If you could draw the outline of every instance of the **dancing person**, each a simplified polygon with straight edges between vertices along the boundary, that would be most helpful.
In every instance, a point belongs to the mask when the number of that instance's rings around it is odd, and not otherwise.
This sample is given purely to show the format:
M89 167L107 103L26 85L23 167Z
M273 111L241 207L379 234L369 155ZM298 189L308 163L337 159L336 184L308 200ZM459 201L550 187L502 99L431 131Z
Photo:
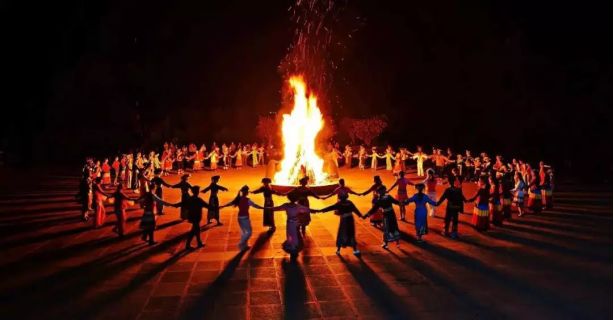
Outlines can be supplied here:
M466 200L468 202L474 202L477 198L473 212L472 220L471 221L476 230L481 231L488 230L489 226L489 209L490 187L487 178L482 176L478 181L479 190L477 191L475 196Z
M543 206L544 208L549 209L553 208L552 197L551 180L551 176L549 166L546 166L543 161L539 161L539 184L541 191Z
M408 204L413 202L415 204L414 217L414 222L416 233L417 241L421 242L423 241L422 237L428 233L428 229L427 210L426 205L437 206L436 202L427 195L423 193L425 187L424 184L417 184L415 187L417 191L412 197L403 201L404 204Z
M443 235L447 237L449 236L454 239L458 238L458 218L459 214L463 211L463 205L466 200L463 195L462 191L455 182L453 177L448 177L449 186L444 192L436 204L438 207L442 202L447 200L446 212L444 222L444 230ZM453 232L449 233L449 229L450 221L452 224L452 231Z
M376 147L372 147L372 153L369 155L368 155L371 159L371 169L373 170L377 170L378 164L378 158L384 158L377 153L377 149Z
M435 177L435 173L433 169L429 168L426 173L427 175L423 183L426 187L426 192L428 196L432 199L436 199L436 194L437 178ZM435 215L435 210L434 206L429 206L428 213L430 217L436 216Z
M110 195L105 192L102 187L102 177L98 177L94 180L93 189L94 208L95 212L94 227L97 228L101 227L103 225L106 218L105 201Z
M212 148L212 150L209 154L205 159L205 160L209 159L210 161L210 170L213 171L217 171L218 161L218 151L217 146L216 148Z
M111 169L111 165L110 167L108 158L105 158L103 162L101 167L102 175L102 184L105 185L110 185L111 183L111 173L110 175Z
M512 180L512 175L504 166L502 170L503 173L501 179L501 191L503 219L511 219L512 194L512 190L514 187L514 183Z
M359 151L357 155L359 165L359 169L362 170L366 169L365 168L365 164L367 157L367 153L366 149L362 144L359 148Z
M428 155L422 151L422 147L418 145L417 150L417 152L412 155L411 158L416 161L417 167L417 175L421 177L424 176L424 161L429 159Z
M323 199L314 193L312 189L307 186L309 178L308 177L304 177L299 180L299 186L291 190L286 194L295 194L298 204L308 208L310 208L309 197L313 197L317 199ZM309 212L305 213L303 212L299 217L300 227L300 231L304 237L306 234L306 227L311 223L311 217Z
M171 187L173 186L169 184L160 177L162 170L158 168L159 169L155 169L154 173L154 177L150 180L150 182L155 184L156 186L156 195L158 198L163 199L163 191L162 186L167 187ZM164 215L163 210L164 206L161 202L157 202L156 207L156 214L159 215Z
M297 256L303 248L303 239L300 231L299 231L301 223L299 217L310 213L310 209L297 203L298 198L296 193L287 193L288 202L276 207L265 207L265 209L269 209L273 211L285 211L287 216L286 227L286 239L282 245L283 250L289 254L292 261L296 261Z
M373 196L372 199L372 205L379 196L377 191L383 184L380 176L376 175L373 179L373 184L365 191L359 195L364 196L371 192ZM370 222L372 226L380 226L383 221L383 211L380 209L370 215Z
M541 213L542 209L542 195L536 171L532 169L529 172L528 188L529 198L527 205L533 213Z
M245 184L240 190L236 197L232 201L227 204L220 207L221 208L225 207L230 206L238 207L238 222L241 232L241 236L240 240L238 244L238 248L242 251L249 249L248 242L252 235L252 231L251 222L249 218L249 208L252 207L259 209L264 209L264 208L252 202L248 196L249 192L249 187Z
M510 191L514 196L514 200L513 202L516 207L518 211L518 216L522 218L524 206L524 198L526 186L525 182L524 182L522 173L520 171L516 171L514 177L515 187Z
M77 200L81 205L82 220L85 222L89 220L89 214L92 210L93 198L93 188L92 184L93 182L90 173L85 171L81 180L80 179L79 191L76 196Z
M340 249L348 246L353 248L353 254L357 256L361 253L357 248L357 244L355 236L355 224L353 216L354 214L362 218L363 216L353 203L348 198L349 196L347 192L338 193L339 200L335 204L318 210L311 210L311 212L318 213L323 213L331 211L335 211L335 214L340 216L340 220L338 228L336 243L337 249L335 254L340 255Z
M503 216L502 211L500 189L500 185L498 179L492 173L489 177L490 191L490 196L489 213L491 217L493 225L497 226L501 226L503 221Z
M210 224L212 219L216 220L217 225L223 225L220 220L219 204L218 193L220 191L228 191L228 189L218 184L220 178L219 174L211 177L211 184L201 191L201 193L205 193L210 192L209 205L207 216L207 224Z
M117 233L119 237L123 237L125 233L127 213L126 215L126 209L134 203L132 202L138 199L136 198L132 198L124 193L122 184L118 184L116 190L112 195L114 207L114 212L116 216L116 225L112 230Z
M385 159L386 166L386 170L388 171L392 171L393 169L393 162L396 158L394 155L394 151L391 146L388 146L385 151L385 154L381 157Z
M408 199L408 195L407 188L408 185L414 185L410 180L405 178L405 172L399 172L399 177L394 183L387 191L388 194L397 186L397 193L396 198L399 202L400 218L401 221L406 221L406 210L404 201Z
M114 160L111 165L111 180L113 185L117 185L120 175L120 164L119 157L115 156Z
M154 213L156 202L161 202L165 205L171 206L175 206L175 204L168 203L158 198L155 194L156 185L150 182L146 192L141 194L139 198L135 199L135 201L142 201L142 204L144 211L140 221L140 225L139 225L142 230L142 234L141 239L146 242L151 246L157 243L154 239L154 233L156 226L156 216Z
M273 195L281 195L277 192L271 187L271 178L263 178L261 181L263 186L251 192L253 194L258 194L262 193L264 198L263 222L263 226L269 227L269 232L274 232L276 229L274 216L274 212L270 209L266 209L269 208L274 207Z
M190 191L192 187L188 180L190 178L190 174L185 174L181 176L181 181L176 184L172 185L171 188L180 189L181 195L181 201L183 202L188 200L190 196L189 191ZM180 209L180 218L185 221L188 217L188 211L187 207L181 206Z
M396 242L397 247L400 246L400 233L395 212L392 205L394 204L399 205L399 202L391 196L386 193L386 187L382 185L377 188L378 198L374 200L371 208L364 217L368 217L378 211L378 209L382 209L383 213L383 241L382 248L387 249L389 242Z
M352 148L350 145L346 145L343 154L344 160L344 164L348 169L352 167L352 156L353 158Z
M209 204L199 197L200 187L196 185L195 186L191 186L184 184L182 190L182 198L180 202L172 206L179 207L186 212L185 217L191 225L191 227L187 234L185 246L185 250L192 250L193 248L191 245L193 239L195 238L198 248L204 247L200 234L201 233L200 224L202 220L202 212L203 208L209 208ZM192 194L184 197L183 190L187 185Z

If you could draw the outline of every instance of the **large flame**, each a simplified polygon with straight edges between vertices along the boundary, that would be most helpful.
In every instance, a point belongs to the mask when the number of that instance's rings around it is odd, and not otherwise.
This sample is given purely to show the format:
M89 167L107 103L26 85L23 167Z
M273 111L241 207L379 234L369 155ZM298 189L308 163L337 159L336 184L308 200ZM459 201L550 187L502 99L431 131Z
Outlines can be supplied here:
M309 184L321 184L325 182L327 178L327 174L323 172L323 160L315 153L315 144L316 138L324 123L321 111L318 107L316 96L311 93L307 96L306 84L301 76L294 76L289 79L289 83L294 92L294 106L290 114L283 114L282 132L284 147L284 157L281 163L281 170L274 175L274 183L282 185L297 185L300 179L306 176L309 178Z

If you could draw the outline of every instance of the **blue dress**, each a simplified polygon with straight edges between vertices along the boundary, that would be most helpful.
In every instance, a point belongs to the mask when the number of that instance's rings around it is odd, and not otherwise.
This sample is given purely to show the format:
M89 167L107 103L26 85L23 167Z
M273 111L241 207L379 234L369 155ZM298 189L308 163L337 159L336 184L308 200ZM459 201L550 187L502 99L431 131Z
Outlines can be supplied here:
M428 233L427 213L427 209L426 205L427 203L434 206L437 204L431 198L425 194L421 193L416 193L412 197L405 201L405 203L415 203L414 220L416 231L416 235L420 236Z

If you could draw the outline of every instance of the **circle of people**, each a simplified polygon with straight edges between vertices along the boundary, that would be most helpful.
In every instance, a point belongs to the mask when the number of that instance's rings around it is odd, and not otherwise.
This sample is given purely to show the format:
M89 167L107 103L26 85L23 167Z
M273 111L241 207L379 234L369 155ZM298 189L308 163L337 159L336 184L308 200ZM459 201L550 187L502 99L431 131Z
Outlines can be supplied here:
M250 207L263 210L263 224L272 232L276 231L274 213L280 211L286 212L286 240L281 247L295 260L303 246L303 239L312 214L332 211L340 217L336 245L338 255L341 248L352 247L354 255L359 255L355 234L354 215L364 219L369 218L372 225L381 229L383 234L383 248L387 249L390 242L399 246L401 237L394 206L399 207L401 221L406 221L406 205L415 203L414 218L416 241L421 242L428 231L428 216L434 216L436 207L446 201L443 235L454 239L458 238L458 215L463 213L464 203L475 202L471 222L477 231L487 231L491 223L498 226L511 217L512 207L516 208L519 218L529 210L533 213L540 213L543 208L552 208L553 169L541 161L535 170L526 162L514 159L506 164L500 155L493 161L484 153L474 157L470 151L454 156L449 148L445 156L440 149L433 148L433 154L427 154L419 146L414 154L403 147L396 152L389 145L381 155L374 146L369 154L362 145L355 154L352 147L346 146L344 152L339 151L338 145L331 143L326 158L331 166L339 168L339 159L343 165L352 169L353 159L358 159L358 169L365 169L366 160L370 158L370 169L378 170L378 159L385 159L385 169L392 172L396 178L393 185L387 189L378 175L374 176L372 187L359 194L346 186L344 179L338 179L338 185L332 193L322 196L316 194L308 185L308 177L301 178L299 186L282 194L272 187L270 178L263 178L261 186L252 192L246 184L228 204L220 205L217 193L228 191L220 182L221 176L211 176L211 182L206 188L190 184L190 175L184 171L189 167L193 171L204 170L205 159L210 161L209 170L216 170L218 162L222 162L222 169L239 168L251 157L251 166L265 165L265 161L274 162L275 150L272 146L222 144L222 151L214 144L208 154L204 145L197 149L194 144L180 147L170 143L164 143L162 160L158 160L158 154L152 151L147 158L140 153L117 156L110 165L107 158L102 162L87 157L77 197L82 206L82 219L88 222L93 215L95 229L103 226L106 215L105 203L112 204L117 221L113 230L121 237L125 236L126 210L138 202L143 210L139 226L142 231L142 240L151 245L157 244L154 239L157 216L163 215L165 206L180 208L180 217L191 224L185 244L186 251L194 248L190 245L195 238L197 247L204 246L200 237L203 209L207 209L206 224L222 225L220 218L220 209L231 206L238 208L238 223L241 233L238 249L249 250L248 242L252 233L249 211ZM372 194L372 206L365 214L361 213L349 198L349 194L363 196ZM337 203L317 210L309 206L309 198L326 199L337 195ZM405 177L407 160L415 160L417 176L426 178L418 184ZM172 204L163 199L163 187L180 189L181 201ZM478 189L474 196L467 198L462 192L463 182L476 182ZM162 177L173 173L181 175L180 183L169 184ZM288 201L280 206L274 206L273 195L286 196ZM250 199L249 194L263 194L263 207ZM438 184L446 184L447 188L438 200L435 190ZM407 188L413 185L417 193L409 197ZM202 193L210 193L208 202L198 196ZM126 189L131 189L136 196L127 194ZM396 196L389 194L396 188Z

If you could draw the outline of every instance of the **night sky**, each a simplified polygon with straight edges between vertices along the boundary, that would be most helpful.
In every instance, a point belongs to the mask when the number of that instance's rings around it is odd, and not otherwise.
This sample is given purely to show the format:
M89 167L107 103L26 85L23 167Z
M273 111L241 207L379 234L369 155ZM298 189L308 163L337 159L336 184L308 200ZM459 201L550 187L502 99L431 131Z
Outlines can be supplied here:
M150 1L4 1L0 6L2 13L3 64L5 120L0 131L0 147L13 163L70 162L87 154L102 155L133 147L155 145L171 137L187 142L256 141L254 129L258 115L279 109L282 80L277 68L292 40L293 25L288 14L289 1L209 1L198 0ZM612 176L612 64L611 3L600 1L567 3L551 1L349 1L342 15L350 22L355 15L365 21L347 42L343 62L335 72L331 101L326 112L336 118L387 115L390 125L377 143L409 146L411 150L417 144L485 151L553 163L560 172L569 174L586 166L592 176L607 179Z

